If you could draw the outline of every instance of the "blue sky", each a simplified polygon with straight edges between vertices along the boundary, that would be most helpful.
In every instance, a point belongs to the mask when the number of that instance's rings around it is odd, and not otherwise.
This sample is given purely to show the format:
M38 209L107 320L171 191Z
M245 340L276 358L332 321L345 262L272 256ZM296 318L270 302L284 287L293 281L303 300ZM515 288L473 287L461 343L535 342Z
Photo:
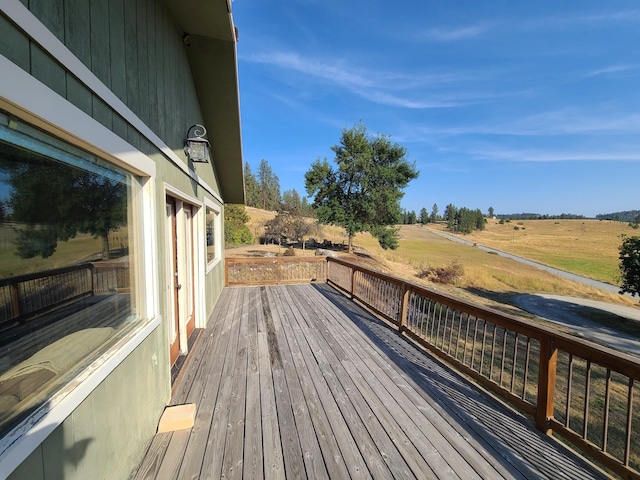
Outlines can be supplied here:
M334 159L330 147L339 141L342 130L362 120L370 132L390 134L392 140L405 146L421 174L405 191L402 207L418 211L437 203L441 213L448 204L486 211L491 205L497 213L572 213L588 215L640 208L640 5L634 1L514 1L348 0L234 0L232 14L239 30L238 57L244 157L255 173L261 159L266 159L279 177L282 191L294 188L304 196L304 175L314 158Z

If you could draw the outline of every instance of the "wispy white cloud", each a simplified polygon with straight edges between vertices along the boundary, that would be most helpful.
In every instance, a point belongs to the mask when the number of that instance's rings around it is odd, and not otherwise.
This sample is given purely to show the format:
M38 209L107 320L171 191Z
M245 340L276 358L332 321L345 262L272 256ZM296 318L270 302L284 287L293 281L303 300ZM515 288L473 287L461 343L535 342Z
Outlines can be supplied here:
M640 162L640 150L632 151L589 151L564 150L560 149L556 150L543 150L494 147L487 147L467 152L477 159L488 160L493 160L513 162L557 162L561 161L582 162L586 161L591 162L606 162L610 161L621 162Z
M374 84L372 79L354 72L344 64L340 62L330 63L308 57L304 57L295 53L279 51L271 51L267 53L255 54L246 57L246 60L258 63L267 64L287 70L292 70L313 77L351 88L358 88L373 87Z
M415 142L421 139L427 140L436 137L447 137L471 135L506 136L539 136L586 135L640 135L640 114L611 111L598 113L567 109L540 113L513 120L504 120L496 122L486 122L447 127L443 126L414 126L412 136Z
M290 52L280 51L271 51L243 57L241 60L268 65L280 69L301 74L313 81L317 81L342 88L371 102L384 105L412 109L449 108L486 100L488 94L477 93L460 95L450 94L423 94L430 87L462 83L477 77L472 73L449 72L426 74L421 73L409 74L395 71L373 70L353 67L343 60L335 60L327 61Z
M530 20L520 23L520 27L527 28L552 27L559 28L577 25L590 26L588 25L601 26L604 24L621 23L637 23L640 19L640 10L623 10L614 12L600 12L584 15L562 15L550 17L544 17Z
M453 42L477 37L485 33L491 29L491 26L487 24L480 24L454 28L432 28L424 32L424 37L431 41L442 42Z
M610 66L594 70L586 73L585 77L610 76L625 77L636 76L640 75L640 65L613 65Z

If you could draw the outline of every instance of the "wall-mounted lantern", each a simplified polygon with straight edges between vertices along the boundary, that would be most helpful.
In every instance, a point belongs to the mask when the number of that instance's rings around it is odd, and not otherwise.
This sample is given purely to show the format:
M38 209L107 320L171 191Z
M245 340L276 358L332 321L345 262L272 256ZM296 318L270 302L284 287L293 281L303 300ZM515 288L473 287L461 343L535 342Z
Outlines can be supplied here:
M184 151L188 158L190 160L197 163L208 163L210 159L210 143L204 136L208 133L203 125L197 124L190 127L187 132L187 137L184 149ZM189 136L192 131L194 136Z

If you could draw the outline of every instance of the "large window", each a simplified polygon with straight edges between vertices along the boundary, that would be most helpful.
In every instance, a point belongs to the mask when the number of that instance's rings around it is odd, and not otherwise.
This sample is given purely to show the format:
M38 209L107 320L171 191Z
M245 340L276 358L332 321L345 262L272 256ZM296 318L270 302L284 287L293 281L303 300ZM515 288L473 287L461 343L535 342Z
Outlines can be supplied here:
M206 251L207 265L210 265L221 257L221 237L220 214L220 209L207 205L206 208Z
M100 159L51 137L0 112L0 434L44 402L141 319L143 302L140 296L136 241L140 182L136 177Z

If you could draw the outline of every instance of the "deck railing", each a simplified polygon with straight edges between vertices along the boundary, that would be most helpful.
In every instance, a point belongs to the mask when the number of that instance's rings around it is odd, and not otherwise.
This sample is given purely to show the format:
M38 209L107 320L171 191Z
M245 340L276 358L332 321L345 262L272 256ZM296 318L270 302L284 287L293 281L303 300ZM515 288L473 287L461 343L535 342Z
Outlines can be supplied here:
M548 434L558 434L591 457L624 478L640 479L640 359L508 314L466 302L406 280L384 274L338 258L279 258L227 259L225 276L227 285L294 283L325 280L393 324L405 335L533 417L537 428Z
M640 360L636 358L510 315L462 301L408 281L383 274L337 258L328 258L328 282L396 325L401 332L533 417L537 428L548 434L555 432L596 460L624 478L640 479Z
M39 313L84 296L105 293L119 289L129 289L129 265L125 262L96 262L37 272L0 279L0 328L18 321L23 321Z
M326 257L270 257L248 258L225 258L225 285L229 286L240 285L261 285L312 282L314 281L325 282L327 277L327 266Z

